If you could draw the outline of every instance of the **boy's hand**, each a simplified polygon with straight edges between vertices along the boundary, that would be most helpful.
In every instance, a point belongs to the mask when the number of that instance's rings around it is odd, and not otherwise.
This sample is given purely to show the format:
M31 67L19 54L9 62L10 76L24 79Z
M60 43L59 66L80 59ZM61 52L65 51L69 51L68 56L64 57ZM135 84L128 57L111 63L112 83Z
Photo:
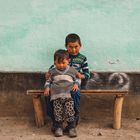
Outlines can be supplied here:
M46 88L44 91L44 96L48 96L49 94L49 88Z
M50 76L50 74L51 73L47 72L45 74L45 79L48 80Z
M77 91L78 89L78 85L76 84L74 84L72 88L72 91Z
M77 74L76 72L76 77L80 79L84 79L86 77L84 75L79 72Z

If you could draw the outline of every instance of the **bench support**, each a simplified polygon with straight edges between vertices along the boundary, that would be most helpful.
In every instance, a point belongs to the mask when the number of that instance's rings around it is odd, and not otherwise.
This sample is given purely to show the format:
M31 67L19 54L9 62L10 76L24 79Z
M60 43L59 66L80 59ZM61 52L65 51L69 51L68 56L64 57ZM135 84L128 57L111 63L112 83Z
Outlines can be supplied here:
M115 99L114 108L114 115L113 128L118 130L119 129L121 128L121 118L122 108L124 97L123 95L116 95Z
M45 123L44 118L43 107L42 106L41 95L32 95L33 107L34 107L35 117L35 121L38 128L44 126Z

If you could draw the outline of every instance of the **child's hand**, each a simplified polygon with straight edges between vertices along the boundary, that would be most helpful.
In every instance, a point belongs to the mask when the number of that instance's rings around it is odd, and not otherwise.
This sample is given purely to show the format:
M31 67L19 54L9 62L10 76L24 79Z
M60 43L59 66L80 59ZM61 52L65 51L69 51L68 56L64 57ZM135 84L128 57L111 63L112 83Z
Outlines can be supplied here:
M50 74L51 73L47 72L45 74L45 79L48 80L50 76Z
M76 84L74 84L72 88L72 91L77 91L78 89L78 85Z
M44 91L44 96L48 96L49 94L49 88L46 88Z
M79 72L77 74L76 72L76 77L80 79L84 79L86 77L84 75Z

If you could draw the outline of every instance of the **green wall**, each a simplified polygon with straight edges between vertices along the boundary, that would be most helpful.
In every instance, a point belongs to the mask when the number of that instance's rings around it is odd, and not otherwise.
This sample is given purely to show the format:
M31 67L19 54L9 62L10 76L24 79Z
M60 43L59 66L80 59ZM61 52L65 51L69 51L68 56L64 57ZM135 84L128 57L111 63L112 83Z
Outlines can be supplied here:
M69 33L76 33L80 35L82 42L83 46L81 52L87 56L89 63L90 70L103 71L140 71L140 0L0 0L0 71L46 71L53 62L53 54L56 49L60 48L64 48L64 42L65 36Z

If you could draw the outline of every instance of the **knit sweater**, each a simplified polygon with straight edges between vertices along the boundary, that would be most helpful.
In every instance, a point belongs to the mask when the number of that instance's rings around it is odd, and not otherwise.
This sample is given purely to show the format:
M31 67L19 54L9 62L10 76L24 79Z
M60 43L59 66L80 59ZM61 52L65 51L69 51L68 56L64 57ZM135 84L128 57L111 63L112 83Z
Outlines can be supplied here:
M47 80L45 84L45 88L50 88L51 92L51 100L54 100L58 98L71 98L71 96L70 92L72 89L74 83L77 83L78 84L76 80L76 75L77 71L73 68L69 66L64 70L62 71L59 70L55 67L49 70L50 76L49 80Z
M90 75L88 65L87 58L83 55L79 53L76 55L70 55L72 54L69 55L70 59L70 63L69 61L70 65L71 66L77 70L79 72L83 74L84 74L86 80L87 79L91 76Z

